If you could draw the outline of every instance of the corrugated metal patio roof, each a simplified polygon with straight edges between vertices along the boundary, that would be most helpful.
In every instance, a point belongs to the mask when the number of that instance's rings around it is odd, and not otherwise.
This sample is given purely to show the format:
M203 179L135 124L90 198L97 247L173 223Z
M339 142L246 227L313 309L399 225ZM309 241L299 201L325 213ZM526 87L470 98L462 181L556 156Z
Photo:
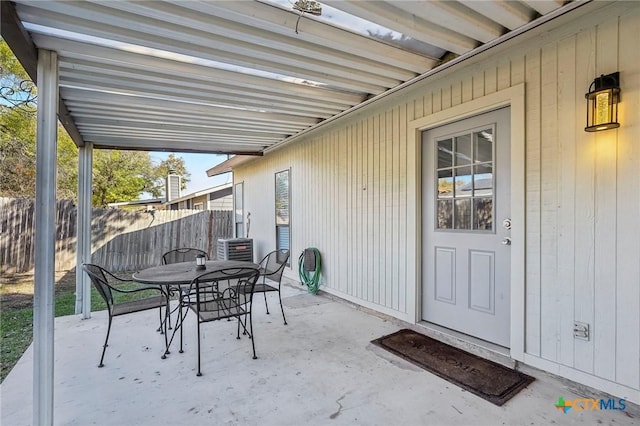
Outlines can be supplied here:
M262 1L28 1L2 2L2 35L35 81L38 48L56 51L59 59L60 119L79 146L90 141L95 147L165 151L258 154L312 127L432 71L451 58L465 55L541 17L573 6L561 0L492 1L323 1L321 16L301 12L309 3L284 0Z

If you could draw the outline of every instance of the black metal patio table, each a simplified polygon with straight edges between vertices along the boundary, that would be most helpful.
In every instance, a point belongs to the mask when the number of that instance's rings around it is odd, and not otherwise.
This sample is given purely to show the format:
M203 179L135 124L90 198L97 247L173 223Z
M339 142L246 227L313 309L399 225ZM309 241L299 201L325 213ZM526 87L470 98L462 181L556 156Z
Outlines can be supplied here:
M173 287L182 285L187 286L196 278L206 272L210 272L223 269L244 268L250 267L258 269L260 265L246 261L221 260L209 260L205 262L206 270L197 270L195 262L186 262L161 265L148 268L133 274L132 279L139 283Z
M205 269L198 270L195 262L185 262L161 265L148 268L133 274L132 279L137 282L145 284L155 285L160 287L167 297L166 316L170 315L170 297L176 290L180 293L179 304L182 303L182 293L184 288L190 286L194 279L206 273L214 272L220 270L251 268L259 269L259 265L248 261L220 260L209 260L205 262ZM171 339L167 341L166 320L165 323L165 351L162 356L163 360L170 353L169 349L178 328L182 331L182 317L180 323L176 323Z

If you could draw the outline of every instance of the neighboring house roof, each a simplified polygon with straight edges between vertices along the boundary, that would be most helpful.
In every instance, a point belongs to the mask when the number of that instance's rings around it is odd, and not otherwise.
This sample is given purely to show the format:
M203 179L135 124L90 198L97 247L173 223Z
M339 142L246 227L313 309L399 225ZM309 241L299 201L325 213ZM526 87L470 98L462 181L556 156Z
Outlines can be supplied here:
M166 204L173 204L196 198L203 196L208 195L208 200L213 200L227 196L231 195L232 191L232 183L227 183L213 187L199 191L188 194L172 200Z
M107 207L118 207L131 206L144 205L157 204L161 204L165 202L165 198L155 198L153 199L147 199L137 200L122 202L109 203Z
M255 157L251 156L235 155L230 157L226 160L207 170L207 176L211 177L223 174L228 172L232 172L233 168L246 162Z

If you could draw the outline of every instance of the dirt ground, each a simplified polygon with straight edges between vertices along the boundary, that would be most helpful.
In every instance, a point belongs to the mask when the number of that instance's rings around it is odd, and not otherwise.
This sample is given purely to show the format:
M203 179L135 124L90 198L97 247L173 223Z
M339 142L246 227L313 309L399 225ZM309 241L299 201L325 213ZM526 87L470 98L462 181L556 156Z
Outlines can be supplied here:
M34 284L34 278L33 274L16 274L9 276L4 276L0 277L0 306L4 309L19 309L32 306L33 302ZM75 271L65 271L61 272L57 272L55 276L55 293L58 294L66 292L75 291Z

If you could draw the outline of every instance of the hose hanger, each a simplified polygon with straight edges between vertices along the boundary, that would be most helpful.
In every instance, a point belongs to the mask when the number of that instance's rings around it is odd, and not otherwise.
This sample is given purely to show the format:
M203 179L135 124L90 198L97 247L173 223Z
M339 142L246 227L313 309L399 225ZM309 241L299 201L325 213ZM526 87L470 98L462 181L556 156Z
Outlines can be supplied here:
M303 251L299 257L298 262L299 275L301 283L306 286L309 293L317 294L319 290L319 283L321 267L321 256L319 250L315 248L308 248Z

